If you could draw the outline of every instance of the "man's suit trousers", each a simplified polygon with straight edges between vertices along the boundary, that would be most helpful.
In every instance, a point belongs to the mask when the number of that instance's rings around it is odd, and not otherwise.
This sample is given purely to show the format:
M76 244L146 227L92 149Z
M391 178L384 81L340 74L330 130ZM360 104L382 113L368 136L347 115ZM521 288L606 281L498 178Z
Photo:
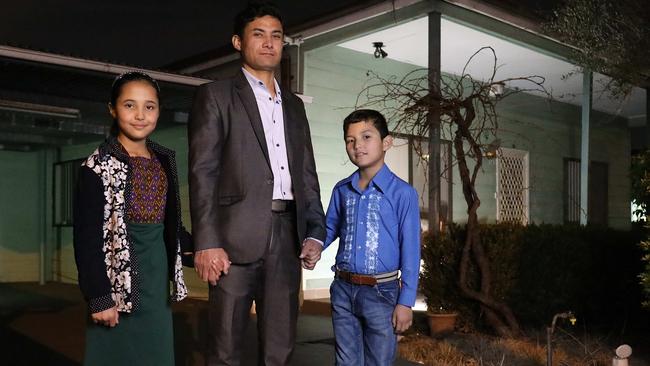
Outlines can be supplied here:
M280 213L272 212L272 231L265 256L252 263L232 263L228 274L221 277L216 286L210 286L209 297L209 325L208 366L223 365L243 365L242 353L250 350L250 340L245 339L253 299L256 305L258 337L258 365L287 365L294 348L296 325L299 308L299 294L301 271L295 212L291 211ZM255 230L255 224L251 223L250 230Z

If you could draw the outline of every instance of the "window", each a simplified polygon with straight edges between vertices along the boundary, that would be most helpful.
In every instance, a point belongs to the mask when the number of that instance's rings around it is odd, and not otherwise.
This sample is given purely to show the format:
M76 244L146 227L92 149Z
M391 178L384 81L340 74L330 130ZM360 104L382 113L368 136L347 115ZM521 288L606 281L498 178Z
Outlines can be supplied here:
M589 168L588 207L588 224L607 225L608 221L608 167L607 163L591 161ZM564 221L568 223L579 223L581 214L580 199L580 160L565 158L564 163Z
M73 222L73 202L77 179L83 159L78 159L54 164L53 175L54 173L53 190L53 194L54 198L53 202L54 220L53 219L54 226L72 226Z
M393 134L395 135L393 146L387 153L385 161L392 171L401 178L408 182L417 190L420 201L420 208L421 214L425 215L428 211L428 199L427 166L426 160L422 159L416 150L419 141L419 147L424 151L428 151L428 142L419 137L397 134ZM440 157L441 161L440 172L441 170L440 185L440 215L441 219L451 223L452 219L452 186L451 141L441 141Z

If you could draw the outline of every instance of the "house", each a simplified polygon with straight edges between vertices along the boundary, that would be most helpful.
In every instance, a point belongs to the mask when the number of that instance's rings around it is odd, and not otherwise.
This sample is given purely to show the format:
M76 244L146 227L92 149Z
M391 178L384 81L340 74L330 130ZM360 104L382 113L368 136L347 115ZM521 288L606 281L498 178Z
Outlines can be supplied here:
M536 20L513 14L486 2L468 0L456 1L428 1L405 0L382 2L314 26L287 33L287 57L281 69L283 82L302 95L310 123L324 207L328 203L332 188L337 181L354 171L355 167L347 160L342 137L342 120L364 96L360 94L369 81L369 72L398 79L419 68L440 69L443 76L460 75L470 57L483 46L491 46L496 52L496 65L491 53L480 53L467 67L473 79L486 80L496 67L497 79L535 75L545 78L544 86L553 95L552 100L540 93L524 92L498 102L498 131L492 144L497 153L486 158L476 187L482 204L477 214L482 222L512 221L524 223L590 223L624 229L630 226L630 184L628 174L633 135L646 134L646 91L636 87L628 101L617 101L601 92L602 84L608 78L597 74L584 76L568 59L569 48L542 35ZM466 221L466 207L450 147L450 131L443 127L441 133L441 216L458 223ZM396 173L416 187L421 196L423 217L428 208L426 181L421 162L414 150L418 137L399 134L387 156L388 164ZM181 64L180 71L212 78L220 78L237 70L237 54L225 53L218 56ZM326 297L336 248L326 250L315 271L304 273L305 297ZM526 88L530 86L510 82L505 88ZM587 177L588 183L581 187L581 180ZM382 42L383 48L377 48L375 42ZM590 163L581 165L583 159Z
M551 100L540 94L523 92L499 102L499 129L495 139L490 141L496 154L485 161L477 186L482 203L478 213L482 222L515 221L526 223L590 222L625 229L630 225L630 193L628 172L631 148L647 143L646 120L646 91L637 87L628 101L614 101L598 92L600 76L586 77L579 72L565 81L563 77L577 68L568 61L568 47L541 35L537 22L486 2L471 0L445 1L397 0L379 1L288 31L281 81L302 96L310 123L323 204L326 208L334 183L354 171L346 156L342 135L342 119L353 109L371 71L384 76L400 77L422 67L439 68L446 78L460 74L468 59L482 46L491 46L497 54L497 79L533 75L543 76L555 99ZM4 83L0 88L0 165L6 173L0 193L3 209L0 218L0 281L77 281L71 246L70 205L75 167L102 140L110 121L104 107L111 78L130 67L4 46L0 48L0 74ZM177 151L184 222L189 225L187 182L187 156L186 121L194 86L231 74L238 69L237 55L230 51L175 62L173 73L149 70L164 86L162 125L153 138ZM466 211L449 143L450 135L444 128L441 134L441 214L449 221L463 223ZM386 159L392 170L415 186L421 194L423 214L428 210L424 174L415 149L418 137L399 134ZM314 271L304 271L303 286L305 298L327 297L336 248L329 248ZM485 78L493 69L493 59L481 53L468 67L475 79ZM199 292L205 287L188 271L191 289ZM384 43L376 58L374 41ZM506 88L522 87L507 83Z

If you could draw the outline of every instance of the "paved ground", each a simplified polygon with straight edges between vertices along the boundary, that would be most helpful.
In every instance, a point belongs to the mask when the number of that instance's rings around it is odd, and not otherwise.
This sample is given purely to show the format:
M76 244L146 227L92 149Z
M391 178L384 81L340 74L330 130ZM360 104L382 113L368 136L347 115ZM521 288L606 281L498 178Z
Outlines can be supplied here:
M43 286L32 284L0 284L0 366L68 366L79 365L82 357L85 319L85 306L76 285L52 283ZM298 324L298 338L292 364L297 366L308 365L313 366L334 365L334 341L330 317L326 315L327 304L317 303L305 303ZM205 324L207 305L205 301L189 299L174 306L175 345L177 365L203 365L202 349L207 331ZM244 365L254 365L256 358L256 335L254 320L249 328L247 337L250 341L250 352L246 352ZM412 364L398 359L395 365L403 366Z

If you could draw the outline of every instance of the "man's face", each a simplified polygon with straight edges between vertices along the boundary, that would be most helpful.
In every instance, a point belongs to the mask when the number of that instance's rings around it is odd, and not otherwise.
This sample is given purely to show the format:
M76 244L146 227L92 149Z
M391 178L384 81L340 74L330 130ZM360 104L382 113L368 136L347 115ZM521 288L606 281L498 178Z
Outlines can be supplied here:
M246 25L242 36L234 35L232 39L233 46L241 53L244 66L256 71L274 71L279 64L282 56L283 38L283 32L282 25L278 19L268 15L255 19Z

